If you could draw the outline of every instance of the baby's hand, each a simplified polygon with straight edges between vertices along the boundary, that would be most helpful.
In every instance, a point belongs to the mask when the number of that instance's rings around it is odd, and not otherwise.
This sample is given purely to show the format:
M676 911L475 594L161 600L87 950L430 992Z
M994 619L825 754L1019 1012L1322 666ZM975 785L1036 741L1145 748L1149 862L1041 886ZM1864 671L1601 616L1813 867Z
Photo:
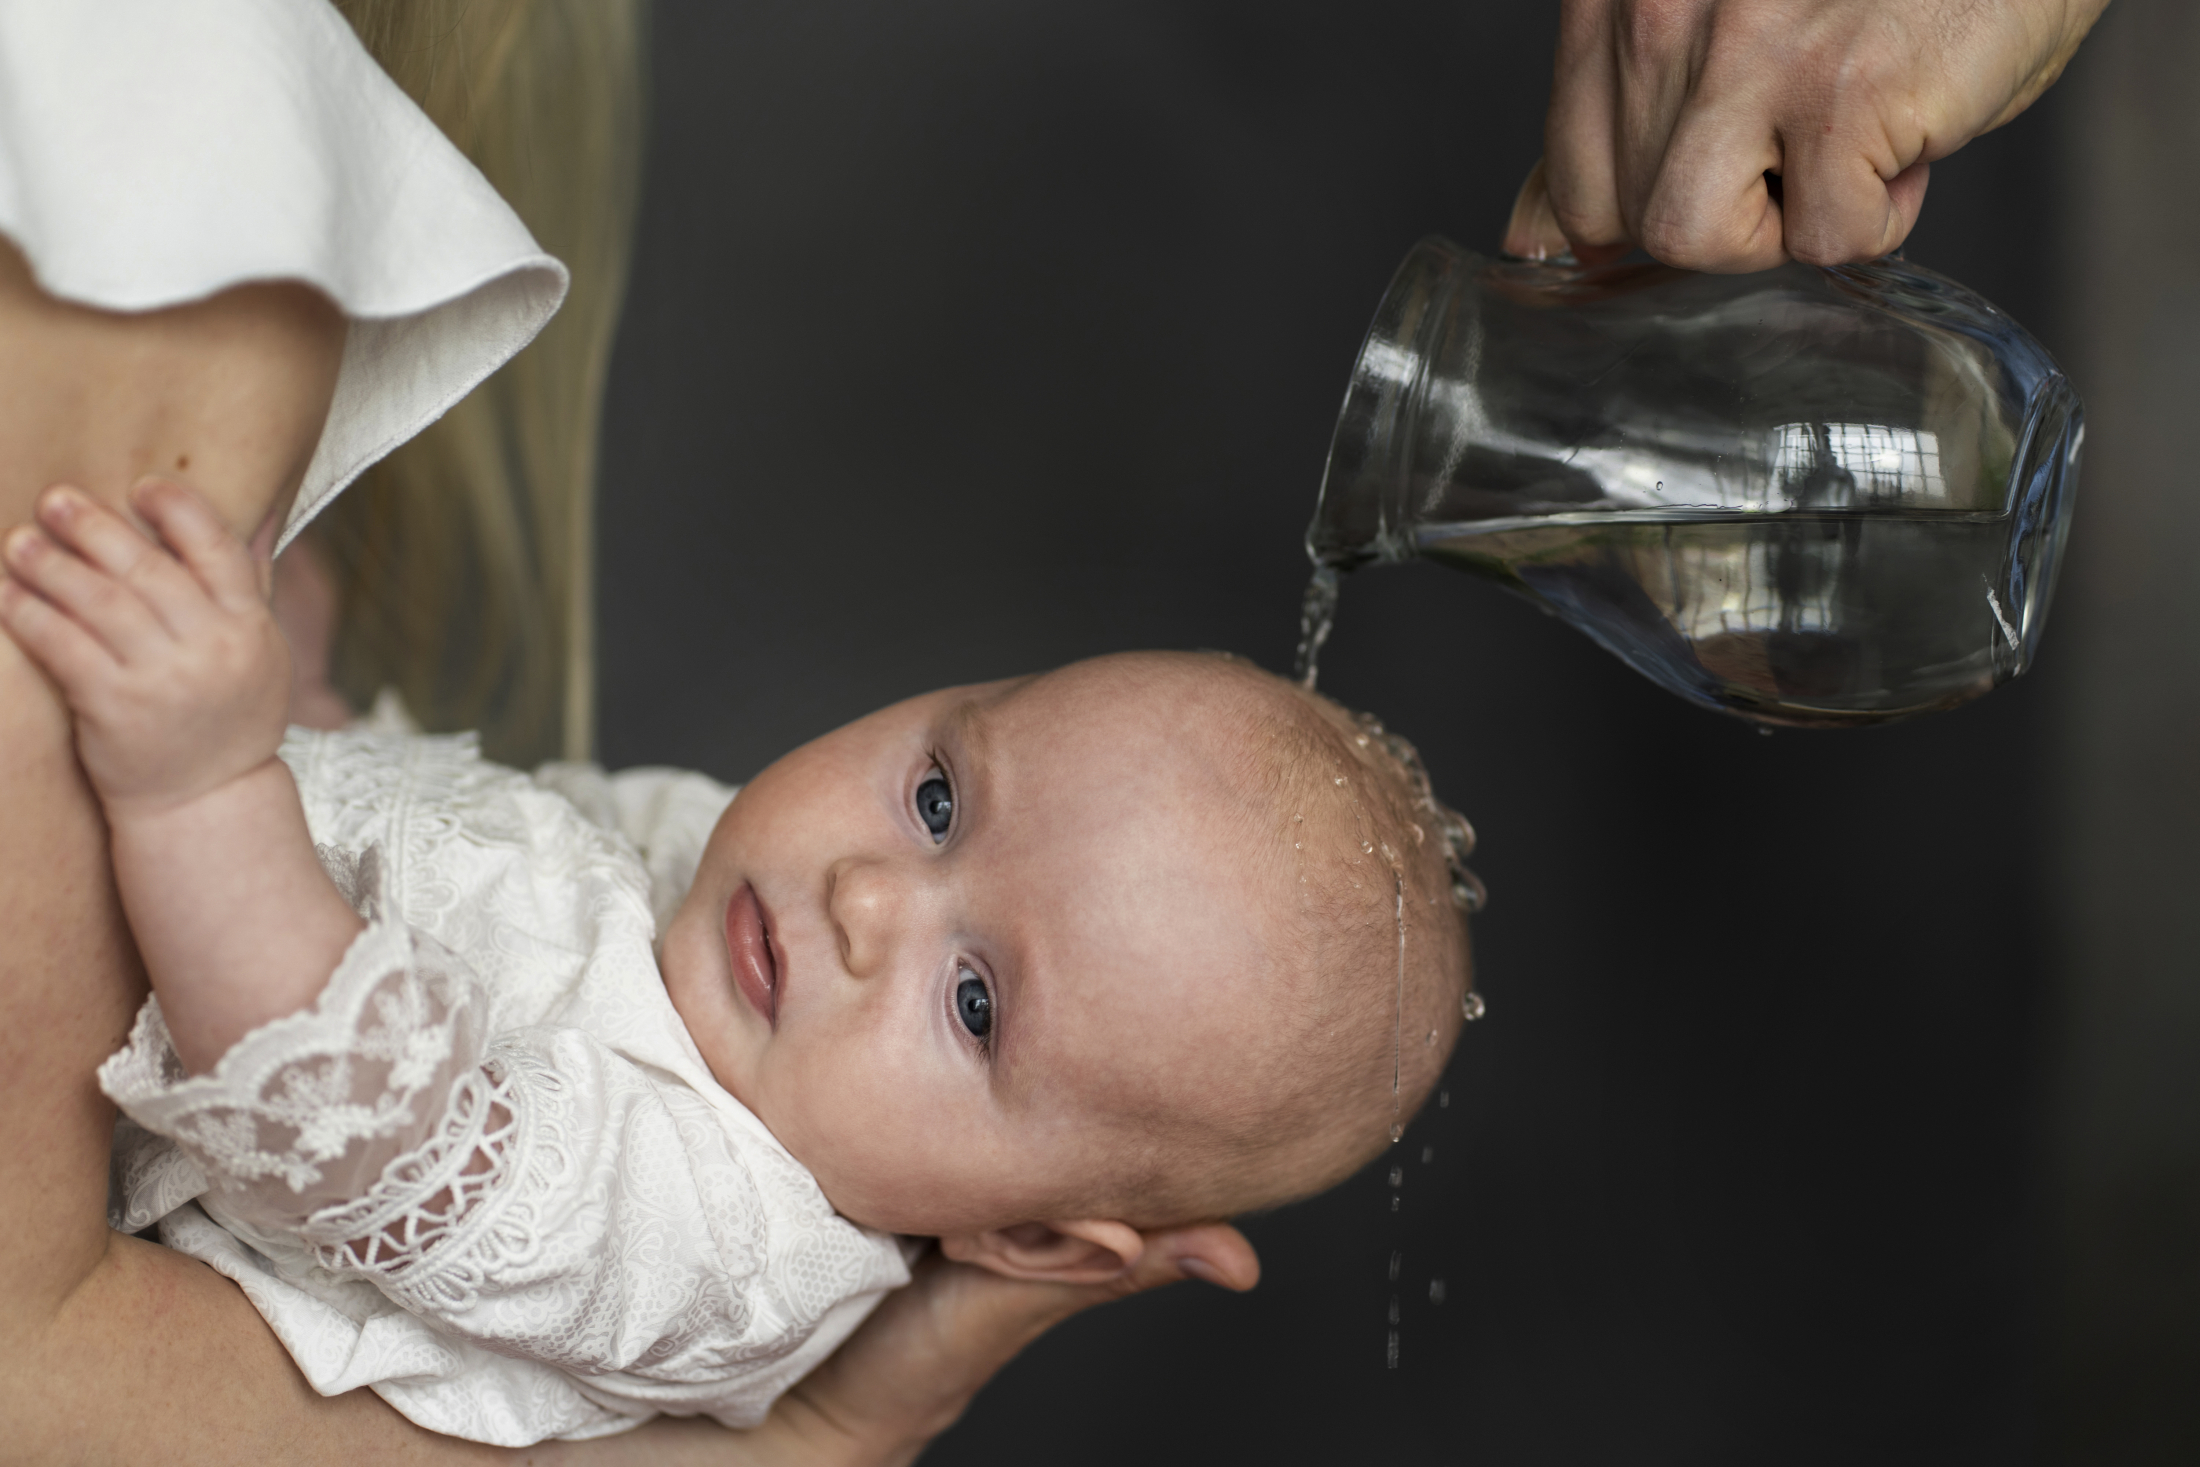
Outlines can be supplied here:
M289 682L288 650L265 602L251 555L201 498L180 486L155 481L134 489L131 504L161 537L157 544L113 511L74 488L50 489L37 504L38 525L16 528L0 545L8 577L0 580L0 623L58 685L75 715L79 756L111 817L169 809L247 774L275 755L282 737Z

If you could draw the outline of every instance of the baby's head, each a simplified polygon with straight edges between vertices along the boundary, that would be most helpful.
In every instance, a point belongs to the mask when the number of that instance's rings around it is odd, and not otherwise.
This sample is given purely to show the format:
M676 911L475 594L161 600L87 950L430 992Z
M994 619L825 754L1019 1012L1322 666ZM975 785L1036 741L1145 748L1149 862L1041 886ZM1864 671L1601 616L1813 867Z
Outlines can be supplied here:
M1137 1229L1231 1216L1322 1191L1379 1152L1432 1088L1457 1035L1470 974L1461 880L1465 825L1433 802L1410 750L1319 697L1242 662L1209 653L1106 656L1038 676L926 694L870 715L782 757L744 789L721 820L662 946L667 988L713 1071L811 1171L844 1216L888 1231L940 1236L947 1251L1023 1277L1103 1278L1137 1253Z

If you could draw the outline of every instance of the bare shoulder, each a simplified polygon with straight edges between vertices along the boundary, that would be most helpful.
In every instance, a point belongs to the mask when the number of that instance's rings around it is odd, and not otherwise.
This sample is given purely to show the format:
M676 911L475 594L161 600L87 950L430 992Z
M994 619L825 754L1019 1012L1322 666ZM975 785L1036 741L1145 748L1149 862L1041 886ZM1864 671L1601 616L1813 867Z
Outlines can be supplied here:
M21 253L0 237L0 527L24 521L38 492L54 482L71 482L114 503L135 480L153 472L181 479L204 493L246 535L295 491L321 434L341 359L346 323L332 302L313 288L289 281L246 284L190 304L136 314L105 311L58 300L40 289Z

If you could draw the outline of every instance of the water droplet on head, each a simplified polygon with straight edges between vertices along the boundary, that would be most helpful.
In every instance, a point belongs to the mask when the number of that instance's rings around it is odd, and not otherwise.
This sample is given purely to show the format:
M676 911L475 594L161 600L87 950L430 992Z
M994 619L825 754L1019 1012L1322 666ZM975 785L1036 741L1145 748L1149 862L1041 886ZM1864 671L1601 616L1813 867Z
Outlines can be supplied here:
M1303 823L1303 813L1295 813L1293 817L1293 823Z
M1440 1278L1432 1278L1429 1285L1429 1299L1432 1304L1442 1304L1445 1300L1446 1289L1444 1280Z
M1438 1030L1432 1029L1428 1032L1426 1043L1430 1047L1434 1047L1438 1040Z
M1356 746L1363 748L1368 747L1370 740L1368 736L1364 733L1356 737Z
M1303 850L1303 842L1294 842L1294 850Z
M1462 997L1462 1016L1465 1021L1472 1022L1480 1019L1486 1014L1486 1004L1479 992L1470 989Z
M1394 1123L1390 1130L1390 1139L1392 1143L1396 1143L1402 1139L1403 1131L1403 1125Z
M1487 897L1486 889L1478 878L1463 867L1454 866L1451 892L1454 903L1461 911L1471 914L1479 911L1486 905Z
M1344 777L1340 776L1334 779L1334 784L1338 786L1343 786L1348 782Z

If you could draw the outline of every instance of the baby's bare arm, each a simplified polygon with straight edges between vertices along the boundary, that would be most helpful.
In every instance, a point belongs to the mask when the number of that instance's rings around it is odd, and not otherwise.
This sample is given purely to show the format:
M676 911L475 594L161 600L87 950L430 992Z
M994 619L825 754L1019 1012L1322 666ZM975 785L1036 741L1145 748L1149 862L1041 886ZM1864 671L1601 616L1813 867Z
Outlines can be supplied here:
M60 686L74 716L78 753L106 813L116 880L180 1059L194 1073L208 1069L252 1028L310 1006L362 925L320 868L293 781L278 756L290 683L288 657L248 551L201 497L155 479L132 491L131 505L158 534L157 542L87 495L61 488L40 497L36 526L17 527L0 544L9 579L0 582L0 623Z

